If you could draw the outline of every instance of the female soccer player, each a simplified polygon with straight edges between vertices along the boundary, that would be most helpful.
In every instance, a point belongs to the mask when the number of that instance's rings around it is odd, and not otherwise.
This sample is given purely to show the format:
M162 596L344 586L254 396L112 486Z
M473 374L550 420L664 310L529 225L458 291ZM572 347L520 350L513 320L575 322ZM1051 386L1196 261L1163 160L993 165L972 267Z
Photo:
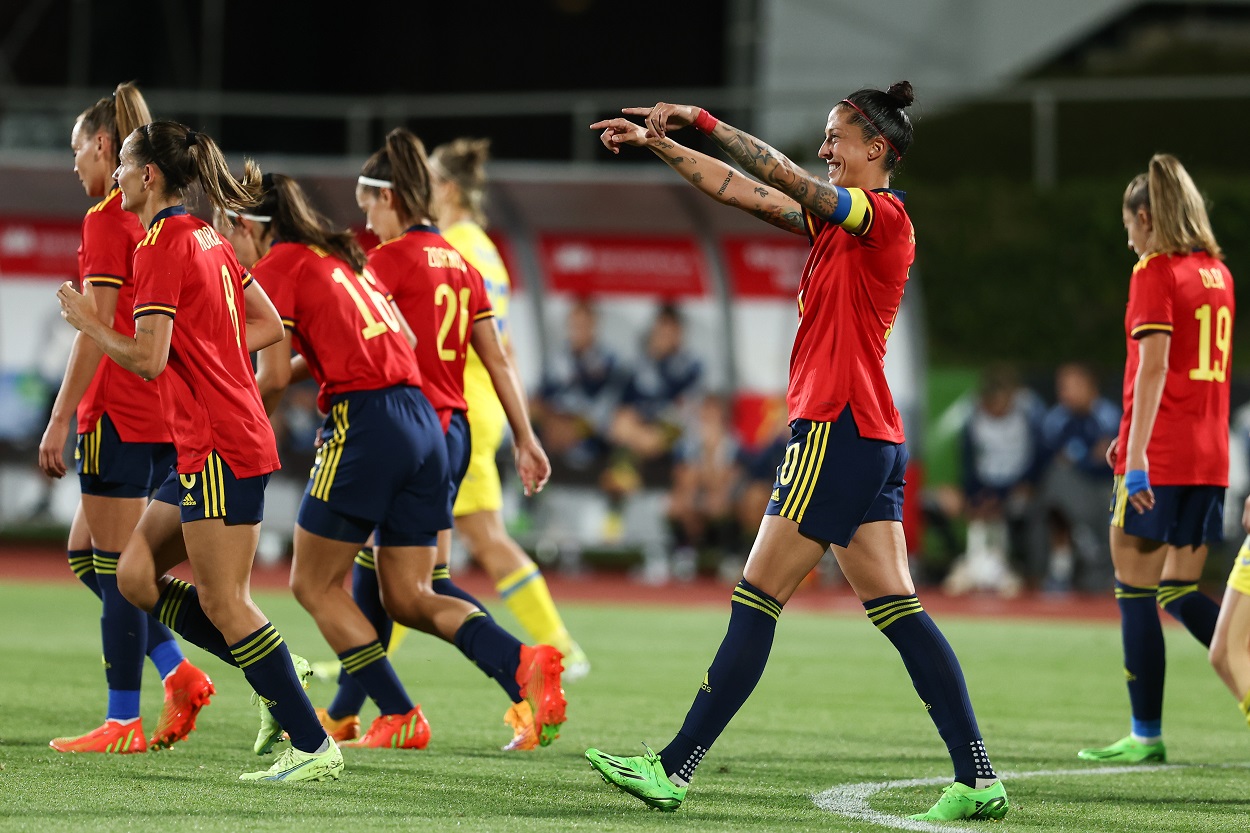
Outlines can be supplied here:
M464 369L464 391L471 437L469 464L453 508L456 531L460 533L472 558L488 572L505 604L534 640L555 646L564 656L564 682L572 682L586 675L591 668L585 653L572 639L554 603L540 568L508 534L501 514L502 494L496 455L503 440L506 417L487 370L478 354L470 345ZM481 274L494 311L494 319L506 351L513 350L508 335L510 279L499 252L485 231L486 218L483 206L486 186L485 166L489 155L489 139L461 138L435 148L429 159L432 178L432 210L443 237Z
M1216 671L1233 694L1243 716L1250 726L1250 598L1250 546L1250 537L1246 537L1240 549L1229 575L1208 657ZM1250 497L1243 506L1242 527L1250 534Z
M732 600L729 628L678 735L658 754L620 758L590 748L585 754L604 779L659 810L678 810L699 762L756 686L765 666L782 606L831 545L842 571L873 622L896 647L951 756L956 777L937 803L917 819L1002 818L1008 810L1007 798L985 752L960 667L952 649L918 601L909 571L901 520L903 477L908 457L902 426L883 373L884 352L914 255L914 233L899 193L889 189L892 173L912 142L912 127L904 109L914 100L910 83L900 82L883 91L863 88L840 101L830 111L819 155L827 164L827 178L810 175L773 148L695 106L660 103L650 108L627 108L623 114L645 116L645 128L621 117L592 124L613 154L624 144L648 148L705 195L750 213L789 232L807 235L812 245L798 293L799 326L791 356L788 404L792 432L761 527ZM708 136L750 176L745 176L724 163L671 141L668 131L690 125Z
M1148 173L1135 176L1126 189L1121 210L1130 248L1140 257L1132 272L1125 323L1127 349L1120 430L1107 455L1115 474L1109 531L1132 717L1130 735L1106 747L1079 750L1081 759L1135 763L1166 760L1161 724L1166 647L1155 602L1181 621L1200 642L1210 647L1220 613L1217 603L1198 590L1209 542L1222 540L1223 502L1229 474L1228 442L1231 347L1234 313L1234 283L1211 228L1203 197L1178 159L1160 153L1150 160Z
M271 472L279 467L274 436L261 402L248 353L282 339L282 322L262 289L242 270L231 247L211 227L189 214L182 203L187 189L198 185L217 210L241 210L256 203L261 173L248 161L243 181L235 180L214 140L175 122L154 122L133 131L123 144L116 176L122 195L122 208L137 215L147 231L133 254L135 335L119 332L95 317L89 301L66 282L58 292L63 316L123 368L156 385L177 451L177 465L144 512L118 561L118 582L126 598L196 644L242 670L249 683L290 735L292 744L268 770L243 774L242 780L304 781L337 778L343 769L342 754L324 732L301 685L282 637L250 599L249 580L263 512L264 488ZM188 559L199 586L171 578L166 571Z
M71 418L76 414L78 438L75 455L82 497L71 528L68 549L70 568L102 601L101 627L108 694L107 716L104 725L82 736L53 739L49 746L61 752L140 752L151 746L167 747L187 737L215 689L207 675L186 660L172 633L156 619L125 601L117 585L117 560L152 494L168 474L174 461L174 450L155 388L118 366L95 342L80 333L75 337L66 372L39 449L40 466L49 477L61 478L67 471L63 456ZM113 178L123 137L151 119L145 100L133 83L122 83L109 98L100 99L77 118L71 137L76 171L88 196L101 200L84 217L79 259L82 292L99 320L128 335L134 335L132 252L145 233L136 216L121 209L120 193ZM150 741L145 739L140 714L140 693L144 654L151 658L165 684L164 708Z
M505 690L513 704L504 718L516 733L505 749L550 745L565 719L565 699L560 685L561 653L550 645L525 646L499 627L474 598L454 585L445 571L455 491L468 465L470 441L463 390L464 359L470 342L484 360L517 438L516 465L527 495L539 491L550 475L550 465L529 424L521 386L492 321L493 313L480 275L438 233L430 221L430 175L423 143L402 127L387 134L385 146L365 161L355 195L369 227L384 242L368 254L368 269L391 293L395 303L416 334L416 357L424 392L435 410L445 435L450 483L445 505L447 522L440 530L436 547L423 549L416 564L415 596L397 603L386 594L385 562L397 561L379 549L376 577L384 609L378 609L366 570L355 571L357 601L380 634L387 632L384 616L452 642ZM326 716L331 730L358 711L361 700L341 676L340 689ZM373 726L360 743L366 745L388 745L373 738Z

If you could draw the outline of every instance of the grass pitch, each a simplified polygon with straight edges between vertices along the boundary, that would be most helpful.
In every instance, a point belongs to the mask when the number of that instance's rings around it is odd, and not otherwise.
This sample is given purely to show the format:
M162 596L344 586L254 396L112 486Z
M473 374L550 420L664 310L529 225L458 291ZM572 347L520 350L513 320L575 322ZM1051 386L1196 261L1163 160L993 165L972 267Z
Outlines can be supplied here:
M249 752L258 722L242 674L192 647L187 654L211 674L219 691L189 740L168 752L126 756L66 755L48 749L49 738L90 730L104 719L105 685L99 658L98 602L79 585L0 584L0 831L127 830L291 831L534 831L561 830L872 831L905 825L898 817L928 808L941 786L862 788L872 818L848 818L817 806L812 796L835 789L823 805L846 809L849 785L950 777L949 759L888 641L859 616L786 612L761 686L701 766L685 806L675 815L657 813L602 783L581 757L587 745L631 755L642 739L659 748L675 733L725 629L729 602L718 608L676 610L619 605L565 606L566 620L592 659L593 674L569 688L569 722L554 746L531 753L504 753L506 697L449 645L412 633L395 658L397 671L430 719L434 738L426 751L345 750L347 773L338 783L301 785L240 784L237 774L269 765ZM1233 701L1206 665L1204 651L1180 628L1168 628L1169 670L1165 724L1172 768L1146 771L1129 767L1102 774L1074 757L1078 747L1109 743L1127 732L1127 710L1116 625L944 618L939 621L961 658L989 752L1007 783L1012 809L1004 825L1023 831L1245 831L1250 813L1250 737ZM331 656L311 621L287 593L261 593L256 598L294 650L316 660ZM150 732L160 711L161 686L149 664L142 697L145 728ZM322 706L333 696L330 684L315 681L309 693ZM504 625L513 624L496 601Z

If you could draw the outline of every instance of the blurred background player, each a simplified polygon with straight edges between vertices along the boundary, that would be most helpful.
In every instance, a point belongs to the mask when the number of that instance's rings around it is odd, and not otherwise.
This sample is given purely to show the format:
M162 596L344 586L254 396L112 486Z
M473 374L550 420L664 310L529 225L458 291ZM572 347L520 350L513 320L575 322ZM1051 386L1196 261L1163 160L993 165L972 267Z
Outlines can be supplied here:
M862 88L836 104L829 114L818 156L828 165L825 176L812 176L773 148L695 106L666 104L622 110L645 118L645 128L619 117L591 125L615 154L623 144L648 148L703 194L809 239L812 247L797 294L799 321L791 357L787 400L792 433L760 530L732 599L729 627L679 732L661 752L623 758L588 748L586 757L606 781L660 810L677 811L704 756L754 690L764 670L784 604L830 548L871 621L895 646L951 757L955 780L920 820L1004 817L1009 800L987 756L957 657L915 595L901 522L904 478L908 457L901 421L883 372L886 343L897 314L915 252L914 231L899 194L889 188L893 171L911 145L912 127L905 110L913 101L912 85L901 81L885 91ZM745 176L726 163L674 143L665 131L692 124L738 164Z
M1132 715L1130 735L1106 747L1081 749L1077 755L1086 760L1134 763L1166 760L1161 721L1165 671L1165 644L1156 603L1178 619L1203 646L1211 646L1219 611L1218 604L1198 589L1210 542L1223 540L1223 498L1228 485L1231 346L1235 305L1233 280L1214 235L1202 195L1179 160L1168 154L1155 154L1146 173L1134 177L1124 193L1122 215L1130 249L1139 257L1130 279L1125 327L1127 350L1123 390L1123 414L1118 436L1107 453L1115 473L1110 522L1110 539L1120 613L1125 670Z
M141 752L150 745L166 747L186 737L195 728L196 716L215 691L210 678L186 659L168 628L124 599L117 586L117 560L154 491L167 476L176 458L156 388L118 365L94 341L78 332L39 450L40 467L50 477L61 478L67 471L63 456L71 418L76 416L78 437L75 455L82 497L70 531L68 550L70 569L102 600L101 627L105 673L109 691L106 723L81 737L56 738L49 746L64 752ZM121 194L113 179L123 138L152 119L145 101L134 84L124 83L79 115L70 137L76 172L88 196L101 200L85 215L78 254L82 292L95 318L122 334L134 334L132 254L145 232L135 215L121 208ZM145 652L165 683L164 708L150 742L145 738L140 715L140 693Z
M1226 582L1226 586L1209 652L1210 661L1222 680L1232 693L1246 722L1250 727L1250 598L1250 546L1250 535L1241 546ZM1250 534L1250 497L1243 504L1242 528Z
M242 182L233 178L220 150L210 137L173 122L155 122L136 129L124 141L116 174L124 209L134 213L148 230L133 255L135 334L120 333L94 316L89 301L66 282L58 292L63 315L125 369L157 385L177 451L177 464L144 512L118 563L118 582L125 597L192 642L242 670L256 694L288 732L291 744L269 769L240 775L241 780L295 781L336 779L343 770L342 755L318 722L283 638L251 599L249 585L269 476L279 465L273 433L261 402L249 354L282 339L283 324L261 287L245 275L231 247L211 227L188 213L183 203L187 190L197 186L216 210L242 211L259 198L260 171L248 160ZM170 577L167 570L188 559L200 587Z
M555 646L564 656L564 682L573 682L585 676L591 668L587 656L570 635L554 603L540 568L508 533L503 522L501 485L496 456L504 438L506 415L493 386L489 372L471 345L464 365L464 390L471 439L469 464L453 506L455 525L470 556L486 571L510 611L535 642ZM511 355L514 347L509 337L508 318L511 282L501 256L485 230L486 163L489 157L489 139L460 138L434 148L429 158L431 178L431 211L443 237L480 273L494 311L494 319L504 349Z

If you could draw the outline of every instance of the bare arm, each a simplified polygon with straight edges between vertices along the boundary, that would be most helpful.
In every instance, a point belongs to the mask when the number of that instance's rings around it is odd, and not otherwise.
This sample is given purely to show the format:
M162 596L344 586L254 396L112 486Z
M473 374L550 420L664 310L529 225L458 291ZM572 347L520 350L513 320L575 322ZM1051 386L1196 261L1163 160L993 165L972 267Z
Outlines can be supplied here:
M1148 471L1147 449L1154 427L1166 382L1171 336L1166 333L1157 332L1139 338L1139 366L1136 375L1130 427L1126 445L1126 471L1140 470ZM1140 512L1154 508L1154 494L1148 490L1129 496L1129 502Z
M48 477L60 478L67 473L67 467L63 456L71 419L96 373L104 353L97 343L80 332L75 337L62 383L53 405L49 420L39 446L39 466ZM85 283L83 293L98 319L104 324L113 320L119 293L113 287L99 287Z
M90 301L66 281L58 291L63 317L73 326L96 343L117 364L147 380L153 379L166 369L173 328L173 318L160 314L145 315L136 321L136 334L131 337L119 333L110 326L99 320Z
M488 318L474 322L471 333L471 345L478 354L491 377L493 386L507 417L514 436L514 458L526 495L530 496L540 491L550 477L551 469L549 461L532 428L522 386L513 364L502 346L493 320Z
M272 416L280 402L284 393L292 379L291 334L286 330L283 339L258 351L256 381L267 414Z
M400 325L400 331L409 345L409 348L415 350L417 342L417 338L395 301L391 301L391 307Z
M285 335L285 329L278 312L258 281L252 280L244 292L244 312L246 324L247 348L249 353L259 351L282 340Z

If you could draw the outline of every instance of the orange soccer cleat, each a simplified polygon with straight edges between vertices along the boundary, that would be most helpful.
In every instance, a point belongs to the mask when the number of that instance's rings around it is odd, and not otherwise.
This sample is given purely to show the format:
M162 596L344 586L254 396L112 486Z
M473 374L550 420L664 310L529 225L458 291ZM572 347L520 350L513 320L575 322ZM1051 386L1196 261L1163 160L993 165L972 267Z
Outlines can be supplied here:
M98 728L82 736L57 738L49 742L49 747L61 752L84 753L108 753L127 754L147 751L147 744L145 740L141 718L125 724L110 720Z
M539 737L534 724L532 708L528 702L522 701L511 706L504 716L504 722L513 728L514 736L510 742L502 747L502 751L528 751L539 747Z
M423 749L428 745L430 738L430 727L418 704L410 712L403 714L381 715L374 719L367 732L359 740L343 743L344 747L365 748L417 749Z
M185 659L164 679L165 693L164 703L157 727L148 743L153 749L166 749L183 740L195 729L197 716L202 708L209 704L211 696L216 693L211 679L201 670Z
M349 715L339 719L333 719L325 708L316 708L315 711L322 726L330 737L337 742L352 741L360 737L360 718L356 715Z
M562 657L559 651L550 645L540 645L532 648L522 644L520 662L516 676L521 695L530 707L539 745L546 746L558 738L560 726L566 721L566 700L561 685Z

